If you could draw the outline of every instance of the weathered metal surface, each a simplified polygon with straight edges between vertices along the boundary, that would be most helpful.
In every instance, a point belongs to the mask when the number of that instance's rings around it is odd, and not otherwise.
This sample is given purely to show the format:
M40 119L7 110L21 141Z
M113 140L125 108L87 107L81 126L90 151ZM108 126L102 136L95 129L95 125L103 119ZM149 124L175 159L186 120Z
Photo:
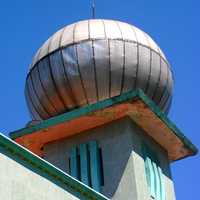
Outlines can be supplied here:
M28 75L27 83L32 76L32 83L35 89L25 93L28 104L29 109L33 119L47 119L77 107L95 103L98 101L122 94L122 93L140 88L167 114L171 103L173 86L173 81L171 69L163 53L153 40L147 34L135 27L126 23L110 20L99 20L95 19L82 21L65 27L50 37L38 51L35 56Z

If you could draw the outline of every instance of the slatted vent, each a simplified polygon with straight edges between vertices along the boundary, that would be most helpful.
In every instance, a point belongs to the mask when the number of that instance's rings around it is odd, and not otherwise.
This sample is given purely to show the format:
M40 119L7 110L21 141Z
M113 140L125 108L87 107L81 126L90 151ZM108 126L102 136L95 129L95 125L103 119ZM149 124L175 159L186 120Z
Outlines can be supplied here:
M82 144L78 147L76 146L71 149L69 163L70 175L79 180L85 184L91 187L95 190L99 192L100 192L100 188L104 183L103 173L102 154L101 150L98 146L97 142L95 141L90 141L90 142L86 144Z

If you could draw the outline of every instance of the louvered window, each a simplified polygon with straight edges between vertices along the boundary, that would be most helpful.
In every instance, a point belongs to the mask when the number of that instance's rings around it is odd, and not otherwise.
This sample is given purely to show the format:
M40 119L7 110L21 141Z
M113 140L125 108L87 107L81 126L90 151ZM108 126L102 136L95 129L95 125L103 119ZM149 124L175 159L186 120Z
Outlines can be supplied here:
M144 145L143 150L145 165L146 178L150 194L153 199L158 200L165 200L165 187L163 177L163 173L158 159L155 153L146 145Z
M92 141L86 144L81 144L80 146L76 146L71 149L70 157L69 162L70 175L79 180L85 184L91 187L95 190L100 192L100 186L104 184L103 172L102 155L101 150L98 146L97 142L96 141Z

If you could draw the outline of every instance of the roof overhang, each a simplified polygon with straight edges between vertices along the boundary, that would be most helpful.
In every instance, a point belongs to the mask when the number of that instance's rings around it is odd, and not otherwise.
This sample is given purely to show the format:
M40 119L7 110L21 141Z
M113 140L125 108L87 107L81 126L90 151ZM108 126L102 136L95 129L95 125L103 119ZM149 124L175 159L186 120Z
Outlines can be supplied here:
M131 91L116 97L99 102L95 104L89 105L43 121L38 124L15 131L10 133L10 137L18 143L22 145L38 155L42 157L42 147L47 143L69 137L79 133L102 125L124 117L128 116L151 137L167 151L170 161L175 161L190 156L195 155L198 151L197 149L181 132L168 118L140 89L136 91Z

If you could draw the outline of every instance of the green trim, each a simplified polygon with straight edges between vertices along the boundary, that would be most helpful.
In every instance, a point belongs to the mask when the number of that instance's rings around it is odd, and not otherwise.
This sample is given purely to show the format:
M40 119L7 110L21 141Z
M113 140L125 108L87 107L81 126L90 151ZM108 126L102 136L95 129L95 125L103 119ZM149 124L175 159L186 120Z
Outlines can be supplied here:
M133 92L129 92L124 94L120 96L114 97L113 98L102 101L99 102L94 104L85 106L81 108L77 109L74 110L60 115L43 121L36 125L26 128L26 127L16 131L10 133L10 137L13 139L15 139L22 136L27 135L40 130L48 128L55 125L60 124L64 122L72 120L79 117L87 115L92 112L106 108L116 104L121 103L125 101L131 100L137 97L139 93L137 92L139 91L135 91Z
M75 178L79 180L80 164L79 166L78 159L78 151L77 147L73 147L71 150L70 155L70 175Z
M90 167L89 161L90 163L89 156L88 145L86 144L80 144L79 151L80 149L80 161L81 181L82 182L87 185L89 186L90 184L90 180L89 165Z
M185 147L190 150L193 154L193 155L197 154L198 150L181 132L168 118L155 104L152 100L151 100L144 94L142 90L138 89L139 90L130 91L119 96L104 100L97 103L80 108L49 119L45 120L38 124L30 127L21 129L10 133L10 137L13 139L19 138L19 137L30 134L37 131L48 128L48 127L56 125L82 116L87 115L92 112L94 112L98 110L104 109L113 105L133 100L134 99L139 99L145 103L159 119L163 121L166 125L175 135L177 137L181 140Z
M157 107L155 103L146 96L142 90L138 90L139 96L139 97L152 111L160 120L164 122L167 127L181 140L185 147L186 148L190 150L193 154L194 155L195 155L199 152L198 151L197 147L193 144L192 143L178 128L167 116L167 115L160 110L159 107ZM181 159L183 159L182 157Z
M150 194L154 199L159 200L165 200L165 185L164 183L162 170L159 165L160 165L160 161L158 159L156 153L151 150L146 144L143 144L142 149L143 156L144 160L146 177L147 182Z
M158 171L160 182L160 199L165 200L166 198L166 193L165 188L164 177L161 169L158 165Z
M161 180L159 179L158 168L158 164L153 161L152 160L153 172L154 170L155 185L155 193L156 197L155 195L156 198L154 199L159 200L165 200L160 198L161 197L160 190L161 190L160 186Z
M89 144L90 161L90 166L91 180L91 184L92 188L99 192L100 192L101 183L100 170L100 166L99 149L96 141L90 141Z
M76 196L80 199L91 200L109 200L109 199L82 183L65 173L46 161L35 155L18 144L8 138L4 136L0 133L0 152L10 157L15 160L19 163L30 169L35 172L51 181Z

